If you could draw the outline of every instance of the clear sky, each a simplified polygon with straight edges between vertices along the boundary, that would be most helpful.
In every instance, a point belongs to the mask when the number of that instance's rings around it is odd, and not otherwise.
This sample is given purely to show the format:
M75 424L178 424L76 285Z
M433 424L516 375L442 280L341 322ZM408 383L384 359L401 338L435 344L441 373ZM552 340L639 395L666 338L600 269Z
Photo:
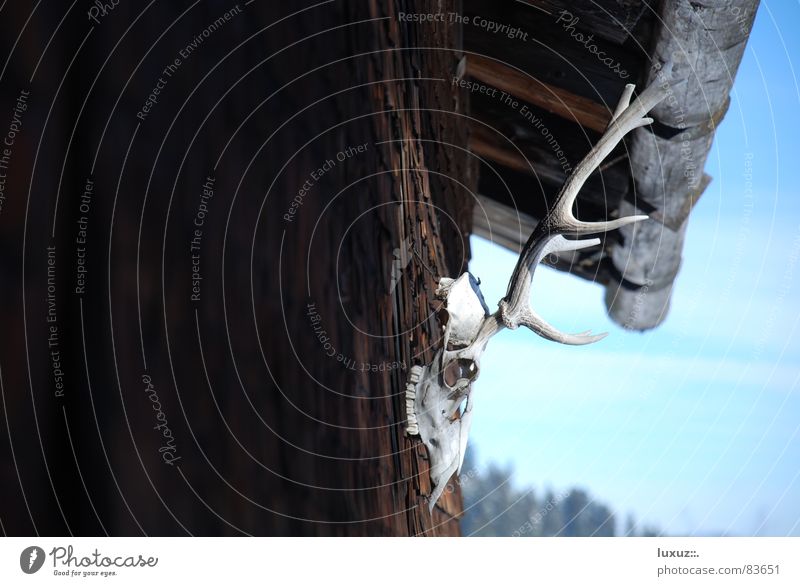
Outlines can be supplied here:
M471 437L479 460L514 464L514 485L560 489L579 485L615 510L620 521L632 512L640 523L654 524L669 534L800 535L800 231L800 2L763 0L733 88L731 107L719 128L705 170L714 179L693 211L669 317L658 329L644 333L625 332L606 317L601 286L543 267L536 273L533 305L542 316L564 331L609 331L609 337L593 346L571 347L549 342L528 331L503 331L488 345L474 392L475 407ZM517 256L475 236L470 270L482 280L481 288L491 308L503 295ZM752 169L752 192L745 174Z

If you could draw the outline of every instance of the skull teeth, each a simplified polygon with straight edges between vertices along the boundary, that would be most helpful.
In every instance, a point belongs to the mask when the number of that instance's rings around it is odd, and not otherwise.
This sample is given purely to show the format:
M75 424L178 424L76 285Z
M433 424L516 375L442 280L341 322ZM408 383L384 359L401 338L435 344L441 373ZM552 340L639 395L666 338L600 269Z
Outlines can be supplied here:
M405 433L410 436L415 435L419 435L419 430L417 417L415 409L416 389L416 385L420 379L423 368L419 366L413 366L410 371L409 378L405 391L407 423Z

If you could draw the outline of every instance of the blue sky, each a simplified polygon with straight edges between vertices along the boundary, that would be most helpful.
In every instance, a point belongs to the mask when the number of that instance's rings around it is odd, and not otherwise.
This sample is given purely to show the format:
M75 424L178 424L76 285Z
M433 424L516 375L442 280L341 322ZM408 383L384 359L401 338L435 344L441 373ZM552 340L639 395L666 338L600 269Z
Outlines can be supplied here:
M609 331L609 337L593 346L571 347L548 342L527 331L502 331L488 346L473 396L476 405L471 436L479 460L514 464L514 485L560 489L579 485L615 510L620 520L632 512L641 524L654 524L669 534L800 535L800 240L800 189L797 177L800 164L800 70L800 2L763 1L733 89L731 107L719 128L705 170L714 178L691 216L682 264L667 321L653 332L627 333L605 316L602 287L543 267L535 277L534 306L549 321L564 331ZM503 295L517 256L474 236L471 271L482 279L482 290L491 308ZM752 169L752 186L744 174Z

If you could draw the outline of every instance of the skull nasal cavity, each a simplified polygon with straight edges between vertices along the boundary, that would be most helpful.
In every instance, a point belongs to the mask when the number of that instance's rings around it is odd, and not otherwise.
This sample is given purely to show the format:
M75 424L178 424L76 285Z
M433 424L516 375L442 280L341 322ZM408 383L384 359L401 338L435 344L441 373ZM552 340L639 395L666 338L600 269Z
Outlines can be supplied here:
M467 359L456 359L458 360L451 361L444 370L444 381L447 386L452 387L461 379L472 380L478 372L474 361Z

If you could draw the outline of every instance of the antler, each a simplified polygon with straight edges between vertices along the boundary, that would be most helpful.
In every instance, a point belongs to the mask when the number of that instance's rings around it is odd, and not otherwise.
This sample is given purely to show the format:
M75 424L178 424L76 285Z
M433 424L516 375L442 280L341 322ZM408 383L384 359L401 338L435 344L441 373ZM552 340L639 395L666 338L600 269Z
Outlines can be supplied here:
M629 131L654 122L646 114L667 95L667 89L655 83L650 86L631 104L634 84L626 85L606 131L596 145L576 167L558 194L554 205L535 228L525 245L510 280L506 296L500 303L498 312L488 318L482 333L488 338L504 326L513 330L523 324L544 338L566 344L578 345L591 343L602 339L606 334L593 335L589 332L577 334L567 334L559 331L537 315L530 306L530 288L535 269L542 259L551 253L576 250L600 244L600 239L574 240L566 239L564 235L576 236L606 232L628 224L647 219L646 215L631 216L603 222L582 222L574 216L572 208L578 194L584 183Z
M413 366L406 389L407 434L420 436L428 451L431 463L430 474L433 487L429 505L431 510L444 490L450 476L461 469L471 420L471 385L480 373L479 360L489 339L504 327L515 329L522 324L547 339L569 344L584 344L594 342L604 336L586 333L574 335L562 333L540 318L530 307L530 286L536 266L548 253L575 250L599 244L600 239L570 240L564 235L579 235L603 232L644 219L648 216L632 216L604 222L582 222L573 215L572 208L578 193L586 180L628 132L653 121L644 115L666 96L666 91L654 85L644 91L634 103L630 104L634 86L627 85L606 131L597 144L577 166L557 196L554 206L536 226L522 251L509 284L506 296L500 301L498 310L490 316L475 278L466 273L455 279L440 279L437 293L444 299L448 317L443 343L432 362L425 366Z

